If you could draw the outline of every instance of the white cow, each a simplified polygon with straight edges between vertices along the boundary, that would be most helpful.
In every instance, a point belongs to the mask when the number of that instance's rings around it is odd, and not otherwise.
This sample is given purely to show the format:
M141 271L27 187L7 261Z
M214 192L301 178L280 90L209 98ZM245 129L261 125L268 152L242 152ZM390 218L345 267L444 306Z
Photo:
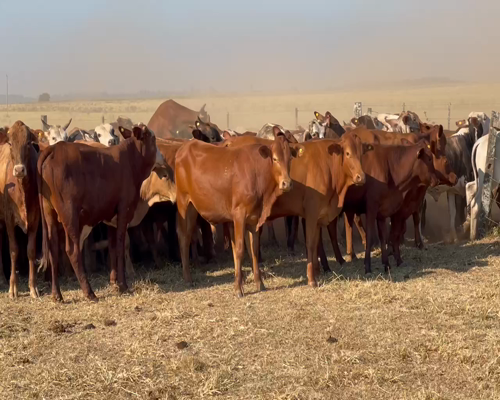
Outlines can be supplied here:
M67 141L69 137L67 130L71 123L72 119L65 125L61 127L60 125L52 125L48 124L42 119L41 121L42 123L44 134L50 145L54 144L61 141Z
M486 160L489 134L480 138L474 145L472 153L472 163L474 174L474 181L467 183L466 190L467 203L470 207L471 212L470 217L470 237L472 241L477 238L478 231L478 226L477 226L479 213L482 206L483 180L486 167ZM492 178L492 193L498 188L498 181L500 181L500 145L497 140L495 147L494 170Z
M94 131L100 143L107 146L111 146L119 144L120 140L119 136L115 134L114 128L110 123L105 123L97 126Z

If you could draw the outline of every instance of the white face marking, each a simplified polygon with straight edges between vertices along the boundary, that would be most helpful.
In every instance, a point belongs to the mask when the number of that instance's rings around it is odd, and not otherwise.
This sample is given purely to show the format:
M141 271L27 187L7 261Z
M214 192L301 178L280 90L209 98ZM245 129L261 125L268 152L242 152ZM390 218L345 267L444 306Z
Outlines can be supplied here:
M114 128L108 123L107 123L99 125L95 128L95 132L97 136L100 143L106 146L115 145L113 144L118 144L118 140L119 140L117 136L111 134L111 132L114 132Z
M65 141L69 138L67 133L62 127L58 126L50 126L49 130L45 134L48 139L50 145L54 145L56 143L61 141Z

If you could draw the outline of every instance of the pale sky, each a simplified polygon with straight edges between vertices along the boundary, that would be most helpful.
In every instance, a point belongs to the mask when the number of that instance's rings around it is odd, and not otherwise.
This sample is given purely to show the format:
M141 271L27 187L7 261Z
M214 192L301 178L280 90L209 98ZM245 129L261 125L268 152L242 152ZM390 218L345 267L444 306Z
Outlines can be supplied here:
M0 94L5 93L5 74L9 75L11 93L35 96L45 91L54 94L89 92L129 93L144 90L156 91L187 90L205 91L212 87L218 91L279 90L318 90L361 82L443 77L467 81L500 81L500 0L399 0L357 1L314 0L300 1L285 0L249 1L225 0L200 1L188 0L169 1L145 0L45 0L0 0L1 29Z

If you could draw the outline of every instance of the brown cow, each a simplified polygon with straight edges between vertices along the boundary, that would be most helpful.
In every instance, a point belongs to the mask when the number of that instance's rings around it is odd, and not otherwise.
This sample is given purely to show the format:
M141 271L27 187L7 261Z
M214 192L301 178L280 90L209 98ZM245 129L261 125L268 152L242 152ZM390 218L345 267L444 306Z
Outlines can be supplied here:
M245 228L249 228L252 251L254 278L258 290L264 289L258 265L259 237L258 230L265 222L276 199L291 189L292 183L289 174L291 157L302 154L303 147L290 148L286 138L279 136L270 146L258 144L241 147L217 147L197 141L192 141L182 146L177 152L175 166L175 179L177 187L177 199L178 215L177 226L180 245L184 279L187 283L192 281L189 265L189 245L198 214L212 224L232 222L231 237L235 267L235 290L239 298L243 295L241 266Z
M367 233L365 257L365 273L371 273L371 249L375 232L375 221L377 223L382 253L382 261L387 270L389 266L386 244L387 238L385 219L395 214L402 206L405 192L420 185L435 186L438 182L433 163L432 153L424 142L413 145L401 146L372 145L374 150L364 155L362 161L366 176L366 184L361 187L352 187L347 191L344 210L347 216L347 221L352 222L353 215L366 213ZM349 234L346 233L349 251ZM346 222L346 232L349 227Z
M316 276L318 268L318 244L321 226L326 226L339 215L344 203L345 194L349 186L356 184L360 185L365 182L365 176L360 161L362 153L369 150L370 146L363 146L360 139L351 133L343 135L342 139L332 140L328 139L303 142L304 156L293 160L290 171L290 175L294 183L292 190L279 197L272 209L268 220L288 216L299 216L306 220L307 273L309 286L317 287ZM233 143L236 147L241 142L251 143L251 138L236 138Z
M161 138L180 137L188 139L191 138L191 133L192 129L188 126L195 124L199 117L202 122L210 122L210 117L205 110L205 105L203 105L199 112L194 111L170 99L162 103L155 112L148 123L148 128L154 132L157 137Z
M118 145L107 148L99 148L79 143L59 143L44 150L38 159L38 189L42 220L44 261L50 260L52 271L52 297L57 300L62 300L57 274L58 250L57 223L62 222L66 235L66 251L85 296L92 301L96 299L83 268L81 249L82 230L86 227L92 227L102 221L111 221L116 218L117 224L116 242L118 271L111 271L111 282L118 282L120 291L127 290L127 285L124 270L124 244L127 225L132 219L140 196L141 185L149 175L158 159L155 136L145 125L134 127L133 132L121 128L121 134L127 139Z
M15 227L19 226L28 237L28 246L27 251L29 262L29 285L31 297L38 297L38 291L36 285L35 259L36 255L36 234L39 222L40 214L38 203L36 199L37 194L36 173L36 166L38 155L32 143L37 140L26 125L22 121L17 121L10 128L5 128L0 130L0 155L0 164L2 168L0 175L0 220L5 225L8 237L11 260L11 269L9 291L9 297L18 298L18 277L16 272L18 253L18 247L15 235ZM3 266L0 259L0 273L3 273ZM0 236L0 244L2 240Z

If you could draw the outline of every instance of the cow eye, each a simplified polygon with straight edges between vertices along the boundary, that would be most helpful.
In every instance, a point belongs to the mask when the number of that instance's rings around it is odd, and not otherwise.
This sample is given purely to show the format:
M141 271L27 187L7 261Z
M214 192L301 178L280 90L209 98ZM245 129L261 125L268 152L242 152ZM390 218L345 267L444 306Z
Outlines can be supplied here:
M348 157L350 156L350 152L348 150L346 153L347 158Z
M98 137L101 137L101 134L98 134Z
M56 137L52 137L52 140L55 141L56 139Z
M277 157L273 156L273 162L276 162L277 164L278 160Z

